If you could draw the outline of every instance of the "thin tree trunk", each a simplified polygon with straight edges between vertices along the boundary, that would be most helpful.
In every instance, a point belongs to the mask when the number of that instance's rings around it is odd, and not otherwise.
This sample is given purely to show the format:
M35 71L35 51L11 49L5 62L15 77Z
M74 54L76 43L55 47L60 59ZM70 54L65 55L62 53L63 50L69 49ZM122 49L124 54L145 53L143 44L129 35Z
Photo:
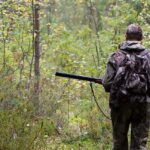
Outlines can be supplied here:
M5 70L6 64L6 37L4 33L5 31L5 24L3 20L4 14L3 16L3 12L1 9L1 16L3 25L2 29L3 43L3 67Z
M34 25L35 23L35 13L34 0L32 0L31 5L32 3L32 21L33 27L32 31L33 29L32 34L32 57L30 62L29 60L29 69L30 67L29 71L29 75L27 84L27 88L29 91L31 82L33 67L35 52L35 41L34 43L35 39L35 35L34 37L35 31ZM29 48L30 50L30 45Z
M96 52L97 64L97 76L100 76L100 71L101 73L100 66L101 61L100 59L102 55L102 50L100 44L100 38L99 34L100 26L100 15L97 10L96 6L97 5L93 3L92 0L89 0L90 4L91 5L86 7L90 10L88 11L89 21L89 27L94 31L96 35L95 48Z
M34 38L33 42L34 56L34 73L35 77L34 88L34 94L33 103L35 107L37 110L38 112L39 106L39 100L40 84L40 28L39 13L40 7L38 3L38 0L35 5L33 2L34 9L32 10L34 10L33 13L33 29L34 33L33 31Z

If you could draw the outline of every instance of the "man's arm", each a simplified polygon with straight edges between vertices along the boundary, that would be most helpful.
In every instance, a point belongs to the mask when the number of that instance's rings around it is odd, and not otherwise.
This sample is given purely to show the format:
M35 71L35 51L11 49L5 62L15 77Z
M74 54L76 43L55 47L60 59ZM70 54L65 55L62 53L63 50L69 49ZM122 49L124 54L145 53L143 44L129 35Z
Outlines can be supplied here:
M148 60L147 71L148 83L148 87L147 92L149 93L147 93L150 97L150 51L148 51L147 58L148 56Z
M102 82L106 92L110 92L111 86L113 81L116 74L116 64L114 58L114 54L112 54L109 59L107 65L104 77L103 76L103 81Z

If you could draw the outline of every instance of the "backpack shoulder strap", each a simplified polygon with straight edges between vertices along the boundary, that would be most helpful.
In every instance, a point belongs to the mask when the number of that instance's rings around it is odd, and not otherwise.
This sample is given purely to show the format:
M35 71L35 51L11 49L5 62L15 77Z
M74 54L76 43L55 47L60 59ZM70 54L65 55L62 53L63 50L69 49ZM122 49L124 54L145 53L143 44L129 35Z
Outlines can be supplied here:
M139 54L142 56L143 56L147 55L148 57L148 55L150 52L150 51L149 51L146 49Z

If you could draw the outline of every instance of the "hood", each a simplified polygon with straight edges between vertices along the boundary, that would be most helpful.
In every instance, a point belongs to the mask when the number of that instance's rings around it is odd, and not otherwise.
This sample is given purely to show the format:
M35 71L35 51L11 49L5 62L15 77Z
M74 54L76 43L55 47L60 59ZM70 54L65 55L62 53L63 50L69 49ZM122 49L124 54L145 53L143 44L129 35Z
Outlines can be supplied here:
M121 50L130 51L141 51L145 50L145 47L140 43L142 42L136 41L127 41L123 42L122 45L121 43L119 47Z

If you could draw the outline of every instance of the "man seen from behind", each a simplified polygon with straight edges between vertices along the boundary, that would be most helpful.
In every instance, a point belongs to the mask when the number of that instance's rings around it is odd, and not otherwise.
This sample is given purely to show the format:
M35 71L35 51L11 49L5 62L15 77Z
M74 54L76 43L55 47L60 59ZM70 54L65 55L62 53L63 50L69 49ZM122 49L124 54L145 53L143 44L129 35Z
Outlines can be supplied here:
M106 91L110 93L110 102L111 116L113 131L113 150L148 150L146 147L148 136L150 121L150 53L142 44L143 35L142 30L140 26L136 24L132 24L128 26L126 33L126 41L119 45L119 50L118 50L110 56L107 66L104 78L103 79L103 85ZM128 143L128 134L129 126L131 126L131 132L130 149Z

